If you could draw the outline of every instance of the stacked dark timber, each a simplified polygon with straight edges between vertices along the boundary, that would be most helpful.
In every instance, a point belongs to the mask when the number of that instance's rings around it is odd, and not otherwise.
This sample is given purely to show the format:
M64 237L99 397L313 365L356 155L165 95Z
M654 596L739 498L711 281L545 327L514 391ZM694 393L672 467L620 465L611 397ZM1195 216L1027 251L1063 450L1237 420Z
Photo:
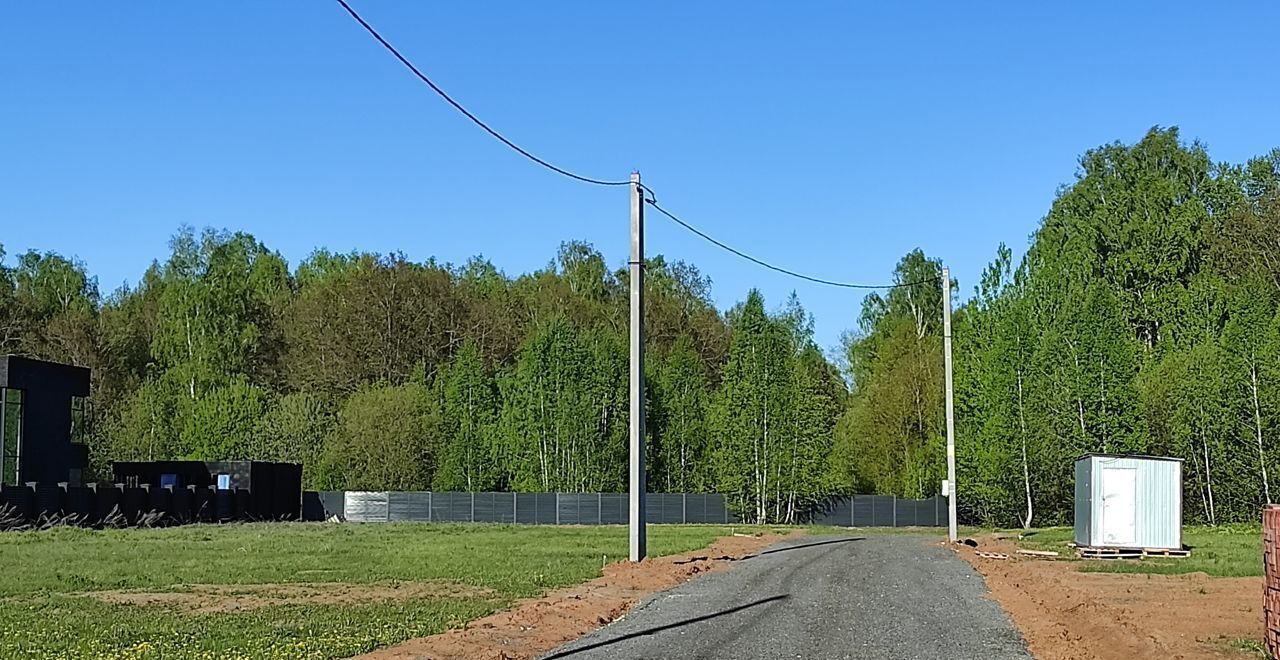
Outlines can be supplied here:
M1266 648L1270 658L1280 658L1280 505L1267 505L1263 511L1264 559L1265 578L1264 611L1265 638Z

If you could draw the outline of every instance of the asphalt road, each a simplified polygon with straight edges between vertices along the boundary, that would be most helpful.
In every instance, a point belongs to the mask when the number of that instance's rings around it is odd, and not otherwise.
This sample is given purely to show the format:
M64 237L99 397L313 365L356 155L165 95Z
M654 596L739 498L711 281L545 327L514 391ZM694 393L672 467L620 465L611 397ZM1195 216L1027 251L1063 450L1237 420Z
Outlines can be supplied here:
M544 658L600 659L733 658L981 659L1030 659L1024 641L997 604L987 598L983 580L966 562L931 539L903 534L866 537L808 537L779 543L725 571L702 576L642 603L624 618L553 652Z

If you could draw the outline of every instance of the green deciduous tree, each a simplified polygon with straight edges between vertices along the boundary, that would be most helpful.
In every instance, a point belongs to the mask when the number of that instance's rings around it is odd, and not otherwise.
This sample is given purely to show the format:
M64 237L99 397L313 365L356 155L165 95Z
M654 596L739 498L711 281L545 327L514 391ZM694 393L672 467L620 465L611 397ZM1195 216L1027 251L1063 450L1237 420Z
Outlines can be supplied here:
M520 351L514 370L502 385L503 406L501 424L503 451L511 468L511 485L517 490L583 492L620 490L625 469L626 407L626 379L625 346L619 337L602 329L584 333L577 330L563 317L554 317L538 325Z
M184 400L176 407L183 421L178 440L181 454L187 458L206 461L233 460L250 460L261 454L256 438L257 428L267 409L267 396L262 390L242 379L237 378L224 385L216 386L193 401Z
M224 234L208 230L199 237L186 228L172 240L172 254L161 270L162 281L156 330L151 351L168 376L182 382L189 398L196 400L212 388L228 383L234 376L243 376L259 382L270 381L281 342L272 302L289 294L289 275L284 260L247 234Z
M299 463L303 465L304 486L311 489L325 488L320 472L320 464L323 457L325 439L333 432L336 421L333 404L320 396L309 392L292 392L273 402L265 414L258 422L252 444L254 458L260 460Z
M941 265L918 250L906 255L896 268L894 281L909 285L896 288L884 297L873 293L864 301L859 333L845 337L847 370L854 387L837 432L838 455L843 463L835 466L842 482L860 491L917 497L935 493L945 469L940 448L944 433L942 412Z
M840 389L834 386L835 371L819 367L825 361L810 342L807 317L794 299L778 318L767 314L759 291L752 291L745 302L731 313L731 336L728 360L723 369L721 383L712 400L710 418L716 489L728 496L733 507L746 519L757 523L794 522L830 489L830 473L824 464L832 449L832 427Z
M651 386L647 426L650 438L648 476L651 490L662 492L701 492L711 485L708 421L708 389L706 369L689 336L677 340L668 354L661 359Z
M434 476L433 488L443 491L492 491L504 486L506 475L499 464L498 431L499 399L496 381L484 362L478 344L469 339L463 345L451 364L443 370L437 382L437 394L441 411L442 442L439 467Z
M445 362L463 339L460 325L463 315L449 271L435 263L415 264L401 255L380 256L364 254L338 258L322 251L303 264L306 283L290 303L286 315L284 368L289 384L296 389L319 391L329 395L348 395L368 382L383 381L394 384L405 383L419 366L431 374Z
M368 386L352 395L340 409L335 427L326 440L318 479L330 488L348 490L428 490L439 444L438 415L433 408L429 391L420 383L411 381L399 386L382 384Z

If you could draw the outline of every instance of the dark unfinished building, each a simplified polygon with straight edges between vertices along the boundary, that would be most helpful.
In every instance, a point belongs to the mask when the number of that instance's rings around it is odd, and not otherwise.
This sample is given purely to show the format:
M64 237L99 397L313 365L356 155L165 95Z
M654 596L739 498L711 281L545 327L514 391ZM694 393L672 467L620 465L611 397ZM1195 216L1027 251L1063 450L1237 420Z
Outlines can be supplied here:
M159 525L240 520L295 520L301 517L301 465L248 461L179 461L117 462L112 464L114 481L84 484L89 458L84 439L85 400L90 390L90 369L10 355L0 357L0 529L47 524L77 524L89 526Z
M0 484L11 486L34 482L80 486L87 463L87 451L82 438L84 403L90 388L90 369L10 355L0 357Z

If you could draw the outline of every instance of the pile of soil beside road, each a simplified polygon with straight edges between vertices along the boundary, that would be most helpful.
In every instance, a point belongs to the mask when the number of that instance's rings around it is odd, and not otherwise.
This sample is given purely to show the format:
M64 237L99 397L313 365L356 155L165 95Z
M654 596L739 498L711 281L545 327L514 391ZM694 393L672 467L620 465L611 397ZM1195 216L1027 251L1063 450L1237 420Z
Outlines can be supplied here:
M588 582L552 592L542 597L521 601L513 608L470 622L463 627L432 636L412 640L362 656L368 659L406 658L500 660L519 660L535 658L623 616L639 601L650 594L673 587L705 572L721 569L752 554L783 537L778 535L724 537L703 550L678 555L649 559L639 563L619 562L605 566L602 576Z
M979 551L1009 554L1008 560L984 558L965 545L956 549L982 574L993 597L1003 606L1025 637L1033 656L1040 660L1160 658L1170 659L1254 657L1231 646L1238 639L1260 640L1263 634L1262 607L1263 577L1217 578L1202 574L1164 575L1079 572L1079 563L1017 556L1015 544L991 537L980 540Z

